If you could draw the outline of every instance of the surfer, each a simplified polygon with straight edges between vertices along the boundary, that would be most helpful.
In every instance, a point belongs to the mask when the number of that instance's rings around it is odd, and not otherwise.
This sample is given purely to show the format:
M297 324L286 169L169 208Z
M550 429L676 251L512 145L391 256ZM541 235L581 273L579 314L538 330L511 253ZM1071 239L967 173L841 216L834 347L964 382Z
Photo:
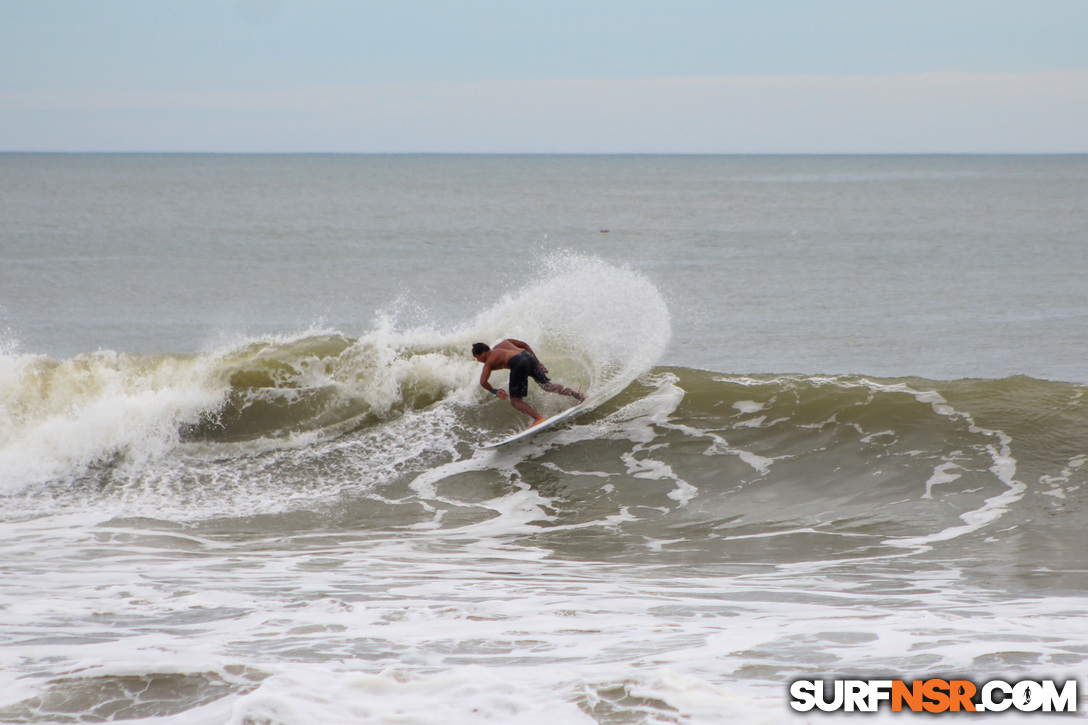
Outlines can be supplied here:
M528 392L528 380L531 376L544 391L570 396L581 402L586 398L581 393L551 382L547 375L547 369L540 361L527 343L514 339L505 339L492 348L479 341L472 346L472 355L484 365L479 384L486 390L504 400L508 399L514 408L534 419L534 426L547 420L530 406L524 400ZM510 369L509 392L494 388L488 381L492 371L500 369Z

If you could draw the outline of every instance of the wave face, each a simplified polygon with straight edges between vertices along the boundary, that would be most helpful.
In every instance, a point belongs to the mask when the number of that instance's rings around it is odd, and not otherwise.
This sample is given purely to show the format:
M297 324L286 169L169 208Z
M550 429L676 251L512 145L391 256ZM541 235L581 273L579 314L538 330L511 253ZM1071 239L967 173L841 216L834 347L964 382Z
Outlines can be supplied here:
M669 529L687 540L702 538L701 555L712 561L801 563L896 556L906 551L975 551L983 562L1003 548L991 537L995 529L1016 530L1021 549L1005 553L1031 568L1034 556L1071 566L1087 541L1079 531L1079 500L1088 477L1088 386L1018 377L1000 380L929 381L918 379L878 379L853 376L733 376L667 367L642 380L653 391L628 405L641 406L653 398L676 400L654 413L644 442L625 459L630 477L672 486L664 495L679 502Z
M954 540L957 547L1000 520L1012 527L1046 513L1050 537L1080 542L1077 501L1088 473L1088 385L1026 379L944 381L801 375L737 376L680 368L650 368L667 341L667 315L654 336L623 337L625 319L609 319L579 305L548 305L549 293L567 301L569 291L600 270L564 268L521 295L503 300L464 328L444 333L384 326L355 341L330 331L242 344L204 355L145 357L101 352L61 362L32 357L7 359L2 457L5 513L16 518L98 507L109 514L187 521L306 510L330 517L329 523L387 506L380 524L448 526L446 506L434 507L443 486L461 478L485 488L514 480L581 501L558 516L565 526L630 516L619 529L640 542L674 534L700 538L701 555L713 560L802 562L812 559L889 555L905 548L932 548ZM482 453L477 446L526 423L519 414L477 388L479 368L466 351L474 339L496 340L504 329L533 341L557 380L614 395L571 427L539 436L515 451ZM565 399L535 391L530 396L545 412L560 410ZM641 285L640 276L616 270L625 285ZM631 516L637 510L667 512L666 516ZM1028 538L1043 535L1038 521ZM1076 549L1061 543L1052 553Z

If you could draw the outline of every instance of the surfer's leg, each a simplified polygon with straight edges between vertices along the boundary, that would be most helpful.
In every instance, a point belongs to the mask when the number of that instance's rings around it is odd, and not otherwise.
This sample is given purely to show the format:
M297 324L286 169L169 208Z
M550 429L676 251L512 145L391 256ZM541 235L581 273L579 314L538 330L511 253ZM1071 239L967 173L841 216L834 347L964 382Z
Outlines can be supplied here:
M540 386L545 391L568 396L576 399L580 402L585 401L585 395L573 390L552 382L549 382Z
M510 403L515 409L533 418L534 422L533 425L537 425L547 419L538 413L521 398L510 397Z

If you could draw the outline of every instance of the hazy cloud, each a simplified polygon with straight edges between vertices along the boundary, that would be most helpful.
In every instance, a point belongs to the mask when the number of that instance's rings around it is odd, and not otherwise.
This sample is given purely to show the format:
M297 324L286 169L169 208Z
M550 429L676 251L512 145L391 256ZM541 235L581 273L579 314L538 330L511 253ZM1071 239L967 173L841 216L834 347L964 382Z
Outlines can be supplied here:
M235 92L0 92L0 149L23 150L327 151L331 152L776 153L1088 152L1088 71L1044 73L947 73L833 76L752 76L532 81L384 83ZM97 139L89 130L112 126L117 129Z

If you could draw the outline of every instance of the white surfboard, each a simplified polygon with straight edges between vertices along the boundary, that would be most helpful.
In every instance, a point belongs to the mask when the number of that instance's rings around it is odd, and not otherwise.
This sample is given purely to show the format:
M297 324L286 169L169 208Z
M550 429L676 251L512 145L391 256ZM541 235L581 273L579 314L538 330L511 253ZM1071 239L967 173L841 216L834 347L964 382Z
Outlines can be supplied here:
M529 437L544 430L551 428L559 423L570 419L581 413L591 410L593 406L587 406L585 400L581 403L573 406L559 413L548 418L541 423L530 427L520 432L498 441L486 444L480 447L487 449L500 447Z

